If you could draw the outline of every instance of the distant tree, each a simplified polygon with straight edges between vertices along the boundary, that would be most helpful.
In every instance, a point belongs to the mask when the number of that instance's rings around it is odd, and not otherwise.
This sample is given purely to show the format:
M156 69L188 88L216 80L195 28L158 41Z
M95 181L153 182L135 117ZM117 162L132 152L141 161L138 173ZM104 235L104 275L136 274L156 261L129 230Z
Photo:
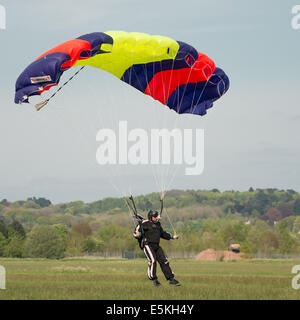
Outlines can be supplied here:
M287 206L285 205L281 205L276 208L280 211L282 218L285 218L293 215L293 211Z
M258 252L259 250L260 236L261 234L256 227L251 227L247 235L246 241L245 241L241 244L243 252L253 254ZM262 222L261 220L260 222Z
M100 228L97 235L104 243L108 243L112 238L116 238L125 239L128 235L128 230L129 229L125 228L111 224L112 225L110 225Z
M67 212L68 212L73 215L79 215L83 213L89 213L89 207L82 201L74 201L67 204Z
M295 222L297 218L296 216L290 216L286 217L279 222L283 221L285 224L287 229L291 232L293 231L293 227Z
M261 231L269 229L269 225L264 221L260 220L262 219L257 219L255 222L255 226L257 229L257 231Z
M260 237L258 247L259 245L259 251L267 253L269 252L273 252L275 250L279 247L279 240L275 233L274 232L270 230L267 230L263 232Z
M280 232L278 233L284 234L282 233L288 232L288 227L286 219L282 220L276 225L276 229Z
M8 241L4 235L0 232L0 256L3 256L4 254L5 247L7 246Z
M249 192L254 192L254 190L251 186L248 191Z
M145 211L152 209L152 203L145 197L141 197L143 198L139 198L137 202L137 206L140 210Z
M296 217L295 218L293 225L293 229L292 231L296 233L299 233L300 231L300 217L298 216Z
M3 199L0 203L1 204L7 207L10 206L10 202L7 201L7 199Z
M2 235L6 238L8 238L8 231L7 227L4 222L0 220L0 234L4 234Z
M37 215L29 210L28 209L26 210L18 209L20 210L11 211L6 214L9 215L12 221L17 220L22 223L26 223L27 224L32 225L36 222L37 218Z
M103 242L96 238L92 237L87 237L83 242L82 251L85 252L89 253L94 252L99 252L101 250L103 243Z
M275 192L276 189L272 188L267 188L266 191L271 194Z
M260 190L256 193L254 195L251 201L252 203L253 209L257 209L260 212L265 212L267 207L271 205L271 203L272 203L270 198L264 191L259 189Z
M66 244L66 253L67 255L76 256L81 255L83 252L84 254L84 246L86 238L80 234L75 232L70 231L68 234Z
M225 243L227 243L228 242L231 237L232 239L232 225L228 223L225 226L221 227L220 231L219 231L221 235L224 242Z
M67 226L66 226L62 224L57 224L52 226L56 229L57 232L63 240L65 240L68 234L68 230Z
M235 223L232 227L232 235L235 240L239 242L241 242L245 240L249 229L245 223L243 222L238 222L240 223Z
M30 209L39 209L41 208L40 205L35 202L36 201L30 200L29 199L24 203L23 208Z
M280 253L287 254L291 253L294 251L296 244L295 238L294 240L286 229L285 231L281 232L280 239L280 244L279 249Z
M294 199L293 194L288 192L284 192L282 196L280 198L281 201L286 202L292 201Z
M234 208L235 210L233 211L238 212L243 212L244 207L245 209L245 204L243 203L238 203L236 200L235 202Z
M10 206L12 208L16 209L21 207L20 203L18 202L20 201L15 201L11 203Z
M71 232L77 233L83 236L83 237L87 237L91 235L92 234L92 230L89 224L85 223L80 223L82 224L77 224L72 227Z
M40 198L38 199L37 199L36 203L40 205L42 208L50 206L52 204L50 200L44 198Z
M195 193L195 199L197 203L200 203L206 200L207 200L207 196L203 193L202 192L199 192Z
M134 251L138 246L136 241L132 236L128 229L118 226L112 224L107 226L100 228L97 235L97 239L103 243L100 250L106 253L113 252Z
M278 221L283 218L282 217L282 216L280 211L274 208L270 208L265 215L265 218L266 216L267 220L274 221Z
M4 256L8 257L21 258L23 257L24 253L24 241L22 238L18 237L15 237L11 239L6 247L5 246L4 252Z
M65 241L61 237L55 227L51 226L45 226L35 226L28 235L26 241L25 247L27 255L31 257L39 257L43 258L56 259L63 258L66 248Z
M260 213L255 209L253 210L252 211L250 216L254 218L261 216L260 215Z
M23 225L20 222L16 220L14 220L10 225L9 223L8 228L9 232L11 229L11 234L15 234L21 238L22 239L24 239L26 235Z
M47 207L51 205L51 201L45 198L41 198L31 197L32 198L28 198L27 201L31 201L30 200L34 202L39 205L39 206L43 208L43 207Z
M293 210L293 211L295 214L296 215L300 216L300 198L297 198L294 203Z

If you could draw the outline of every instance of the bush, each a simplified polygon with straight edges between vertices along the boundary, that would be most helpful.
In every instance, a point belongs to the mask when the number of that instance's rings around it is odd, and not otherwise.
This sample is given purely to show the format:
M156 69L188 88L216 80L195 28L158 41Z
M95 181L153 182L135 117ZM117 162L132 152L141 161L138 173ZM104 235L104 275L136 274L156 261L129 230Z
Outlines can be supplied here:
M84 239L82 248L83 252L89 253L94 252L99 252L101 249L103 242L97 239L98 238L91 237L87 237L89 238Z
M92 234L92 230L88 223L82 223L81 224L77 224L73 226L71 232L73 233L77 233L83 236L83 237L87 237L91 235Z
M14 237L8 244L5 248L4 251L4 256L7 257L22 258L24 255L24 241L22 238L18 237Z
M30 257L37 257L53 259L58 259L63 258L66 248L65 241L61 236L56 228L52 226L35 226L32 230L28 235L26 242L25 249L26 254Z
M8 231L7 227L4 222L3 223L0 219L0 234L1 234L6 238L8 238Z
M24 239L26 235L25 232L25 231L22 225L19 221L15 220L10 224L8 225L9 237L11 238L15 236L20 237L22 239Z
M5 248L8 242L8 241L2 233L0 231L0 256L3 256L4 254Z

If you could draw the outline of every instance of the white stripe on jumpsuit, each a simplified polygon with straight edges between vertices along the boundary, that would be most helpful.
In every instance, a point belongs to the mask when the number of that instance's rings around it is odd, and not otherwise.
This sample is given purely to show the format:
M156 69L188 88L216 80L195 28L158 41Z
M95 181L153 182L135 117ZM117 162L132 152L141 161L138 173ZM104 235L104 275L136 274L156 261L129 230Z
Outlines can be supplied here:
M148 245L145 245L144 250L144 252L148 260L148 278L151 280L153 280L154 275L153 275L155 260L151 251L151 250Z

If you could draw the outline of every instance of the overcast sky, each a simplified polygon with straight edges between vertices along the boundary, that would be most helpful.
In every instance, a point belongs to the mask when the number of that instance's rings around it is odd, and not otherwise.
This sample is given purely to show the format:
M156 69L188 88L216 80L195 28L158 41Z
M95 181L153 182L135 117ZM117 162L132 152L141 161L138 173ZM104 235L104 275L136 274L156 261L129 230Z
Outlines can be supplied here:
M0 199L18 200L33 196L50 198L54 202L77 200L92 201L108 196L121 196L123 192L132 191L135 195L159 191L158 185L162 176L169 188L192 189L248 190L250 186L257 188L273 187L300 191L300 112L299 108L300 84L300 31L291 28L292 8L296 3L289 0L200 0L191 1L157 0L90 0L80 1L0 0L7 13L7 29L0 31L1 50L0 55L0 120ZM14 86L17 78L24 68L45 51L60 43L87 33L107 30L122 30L164 35L190 44L213 59L218 67L222 68L230 78L231 86L227 94L218 101L205 117L178 115L108 74L88 67L43 110L36 112L33 104L19 106L14 104ZM184 171L185 166L165 167L124 165L120 166L100 166L96 160L96 151L100 144L96 140L97 131L103 127L117 129L118 120L127 120L129 129L176 128L205 129L205 165L203 174L196 176L185 176ZM39 102L40 98L31 101Z

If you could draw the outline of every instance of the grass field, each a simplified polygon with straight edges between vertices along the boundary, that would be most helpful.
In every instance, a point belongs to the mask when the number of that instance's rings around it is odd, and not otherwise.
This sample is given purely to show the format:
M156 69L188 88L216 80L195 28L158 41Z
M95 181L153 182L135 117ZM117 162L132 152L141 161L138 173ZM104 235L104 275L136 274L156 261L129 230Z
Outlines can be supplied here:
M294 276L291 272L292 267L300 264L300 260L261 260L226 262L216 261L172 260L171 265L177 278L181 283L182 287L171 287L158 269L158 275L163 285L157 288L147 279L146 274L147 261L143 259L132 260L118 259L85 259L48 260L38 259L0 259L0 264L6 268L6 290L0 290L0 299L10 300L15 299L98 299L119 300L154 299L164 300L173 299L177 300L223 299L300 299L300 290L293 289L291 283Z

